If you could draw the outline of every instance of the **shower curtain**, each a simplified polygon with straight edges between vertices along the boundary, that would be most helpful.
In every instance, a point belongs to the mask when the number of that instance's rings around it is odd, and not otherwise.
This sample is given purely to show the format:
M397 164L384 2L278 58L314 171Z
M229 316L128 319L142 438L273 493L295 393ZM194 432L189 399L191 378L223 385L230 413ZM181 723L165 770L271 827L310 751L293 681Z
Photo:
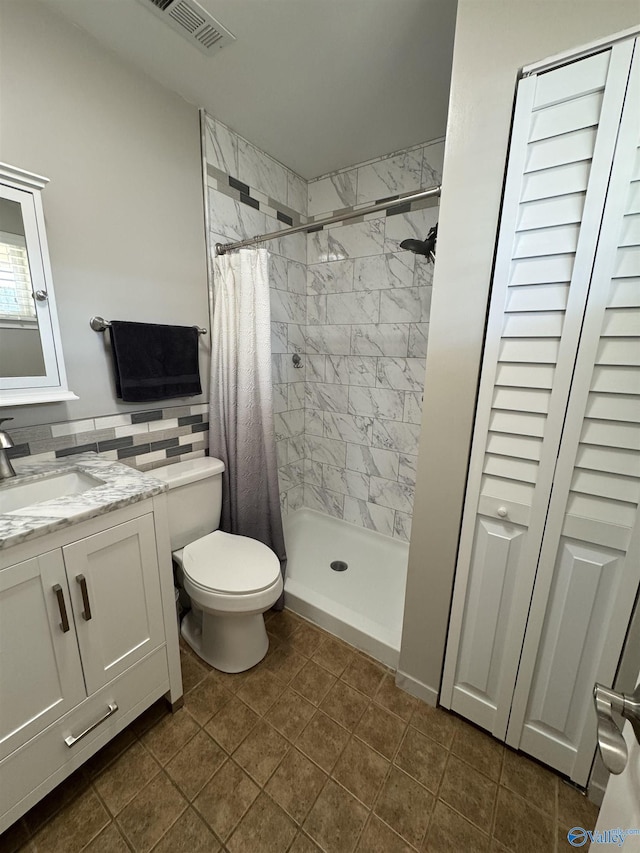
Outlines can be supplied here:
M210 454L224 461L226 470L223 480L222 530L255 538L270 547L278 555L284 579L286 557L279 493L272 395L270 305L267 249L256 249L236 251L216 258L213 277L214 297L210 397ZM283 609L283 595L274 608Z

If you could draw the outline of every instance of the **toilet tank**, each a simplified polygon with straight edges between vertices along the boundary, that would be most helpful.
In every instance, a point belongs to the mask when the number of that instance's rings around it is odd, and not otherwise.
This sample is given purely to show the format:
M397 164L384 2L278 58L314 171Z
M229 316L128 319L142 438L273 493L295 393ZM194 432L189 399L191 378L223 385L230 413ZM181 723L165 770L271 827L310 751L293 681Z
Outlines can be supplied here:
M203 457L177 463L148 472L153 476L166 482L169 488L168 499L169 530L172 552L219 528L222 500L222 475L225 469L224 464L221 460L211 457Z

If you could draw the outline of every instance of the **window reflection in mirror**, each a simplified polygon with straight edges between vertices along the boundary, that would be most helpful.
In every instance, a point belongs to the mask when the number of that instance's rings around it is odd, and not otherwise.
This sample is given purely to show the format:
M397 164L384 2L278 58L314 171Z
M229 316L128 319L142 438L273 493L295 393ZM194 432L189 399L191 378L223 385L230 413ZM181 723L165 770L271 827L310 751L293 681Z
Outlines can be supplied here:
M0 375L6 377L33 376L43 376L46 372L33 294L21 207L20 203L0 197Z

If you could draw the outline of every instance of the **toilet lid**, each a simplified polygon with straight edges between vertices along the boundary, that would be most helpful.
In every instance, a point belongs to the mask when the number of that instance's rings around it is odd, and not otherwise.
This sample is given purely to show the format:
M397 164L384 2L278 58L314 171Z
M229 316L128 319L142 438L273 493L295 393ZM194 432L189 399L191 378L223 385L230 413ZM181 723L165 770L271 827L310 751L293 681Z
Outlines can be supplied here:
M184 548L182 556L183 571L194 584L203 588L227 594L244 594L258 592L272 586L277 580L280 574L280 562L274 552L264 544L252 538L230 534L220 531L215 531L189 544Z

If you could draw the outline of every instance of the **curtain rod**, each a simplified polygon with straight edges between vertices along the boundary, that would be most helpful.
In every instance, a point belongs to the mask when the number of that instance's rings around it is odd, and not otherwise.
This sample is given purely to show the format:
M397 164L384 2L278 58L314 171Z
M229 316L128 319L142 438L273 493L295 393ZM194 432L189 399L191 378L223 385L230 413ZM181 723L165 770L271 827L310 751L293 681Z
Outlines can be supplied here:
M303 231L311 231L330 224L347 220L394 207L401 204L413 202L432 197L440 196L441 186L437 185L427 189L402 195L381 201L367 207L335 215L303 224L256 236L250 239L225 244L215 243L216 255L223 255L228 251L252 246L256 244Z

